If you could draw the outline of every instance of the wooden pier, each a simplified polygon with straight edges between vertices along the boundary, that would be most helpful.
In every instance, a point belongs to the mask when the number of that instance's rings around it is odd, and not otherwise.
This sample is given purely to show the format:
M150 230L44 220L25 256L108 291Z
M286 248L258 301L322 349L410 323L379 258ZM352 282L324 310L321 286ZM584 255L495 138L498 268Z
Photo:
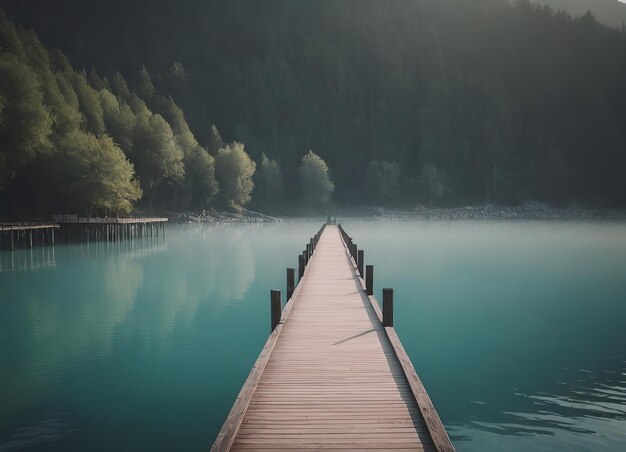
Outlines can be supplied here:
M169 219L158 217L130 217L82 218L75 215L55 215L51 223L31 222L0 223L0 250L13 250L18 247L29 248L35 246L54 245L56 240L68 243L77 242L104 241L118 241L146 237L157 237L165 235L165 225Z
M55 232L59 229L59 225L51 223L33 222L17 222L13 223L0 223L0 250L13 250L17 247L30 248L34 246L53 245L55 241Z
M309 242L299 259L299 284L294 288L295 269L287 270L287 292L291 297L281 313L280 291L271 291L271 333L213 445L212 451L240 450L381 449L455 451L448 436L393 327L393 290L383 289L384 304L382 313L373 295L373 267L368 265L363 279L364 254L340 226L326 224Z
M168 221L168 218L154 217L109 217L101 218L97 217L89 218L83 218L72 215L58 215L53 218L60 226L60 237L65 241L69 243L77 241L83 242L98 241L117 241L145 237L156 237L165 235L165 225Z

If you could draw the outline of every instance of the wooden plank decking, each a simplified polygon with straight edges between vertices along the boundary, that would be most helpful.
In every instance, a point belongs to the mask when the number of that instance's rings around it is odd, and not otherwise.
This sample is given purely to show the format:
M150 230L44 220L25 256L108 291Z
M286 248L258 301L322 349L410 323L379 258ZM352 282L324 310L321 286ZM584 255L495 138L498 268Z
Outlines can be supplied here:
M60 225L49 223L0 223L0 232L26 231L38 230L45 229L58 229Z
M345 449L372 449L453 450L436 412L429 414L430 398L421 407L419 403L421 383L416 377L412 383L398 350L401 346L394 330L391 337L382 324L379 311L372 298L365 294L363 286L336 226L328 225L323 232L305 272L283 314L283 320L273 332L255 365L214 445L212 450ZM415 381L419 384L416 394Z

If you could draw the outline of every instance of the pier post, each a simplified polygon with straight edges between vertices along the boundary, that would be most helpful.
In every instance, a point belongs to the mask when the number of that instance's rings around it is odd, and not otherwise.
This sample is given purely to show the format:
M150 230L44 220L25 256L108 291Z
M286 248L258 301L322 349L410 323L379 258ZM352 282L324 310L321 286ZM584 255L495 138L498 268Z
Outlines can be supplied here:
M358 250L357 268L358 268L359 275L362 277L364 276L363 270L364 258L364 250Z
M389 288L385 288L382 290L383 294L383 325L386 327L393 327L393 289Z
M315 247L314 239L312 237L310 240L310 251L311 255L313 254Z
M277 290L271 290L271 331L273 332L276 327L279 323L281 318L281 313L282 309L281 304L281 291Z
M304 257L301 253L298 257L299 265L299 279L302 279L304 272Z
M305 268L308 264L308 250L304 249L306 250L303 250L304 264Z
M295 269L293 268L287 268L287 283L286 300L287 300L291 299L295 286Z
M365 278L366 286L366 291L367 295L373 295L373 274L374 270L373 269L373 265L367 265L366 268L366 274Z
M31 229L29 232L29 248L32 248L33 246L33 234Z
M355 261L356 262L358 254L358 248L357 244L352 243L352 256Z

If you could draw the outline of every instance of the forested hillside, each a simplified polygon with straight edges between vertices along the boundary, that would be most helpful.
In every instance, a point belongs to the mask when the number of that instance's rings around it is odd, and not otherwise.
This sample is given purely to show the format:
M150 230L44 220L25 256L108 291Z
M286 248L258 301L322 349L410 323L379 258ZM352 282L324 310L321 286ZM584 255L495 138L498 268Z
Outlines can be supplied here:
M582 16L591 11L598 21L612 27L620 29L626 22L626 5L618 0L533 0L537 3L546 5L556 10L562 10L575 17Z
M110 159L117 162L124 193L93 207L125 210L132 203L183 210L220 206L235 208L248 204L263 208L303 201L319 207L332 197L339 203L365 202L388 205L451 204L490 202L514 203L529 198L552 202L625 205L626 193L626 36L597 22L589 14L579 19L522 1L512 6L505 0L323 0L311 2L272 0L199 1L101 2L23 0L0 2L8 17L24 27L33 28L48 48L61 48L47 55L33 33L17 32L26 50L22 57L6 44L7 20L3 20L2 65L14 80L23 80L24 65L34 72L33 87L20 88L36 97L24 102L45 106L28 118L41 120L19 140L10 126L10 109L2 108L0 130L4 199L14 207L32 202L44 181L50 206L74 191L69 182L74 171L82 172L86 167L60 159L74 148L110 149ZM3 74L2 106L11 104L9 83ZM310 177L317 177L315 199L306 198ZM55 82L63 102L47 91L46 80ZM52 113L58 101L65 119Z

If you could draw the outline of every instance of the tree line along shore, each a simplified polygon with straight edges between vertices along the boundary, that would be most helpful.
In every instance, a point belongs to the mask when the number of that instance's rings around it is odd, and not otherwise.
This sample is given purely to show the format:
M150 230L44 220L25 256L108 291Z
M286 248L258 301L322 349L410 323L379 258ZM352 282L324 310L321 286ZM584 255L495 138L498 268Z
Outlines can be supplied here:
M65 54L58 50L48 51L33 32L17 28L0 12L0 200L0 214L13 215L24 213L39 216L56 212L76 212L88 216L129 214L138 204L143 210L164 209L200 211L216 208L237 213L250 203L254 192L254 206L270 210L279 209L285 194L283 175L278 163L264 155L255 163L240 142L224 143L216 126L210 125L210 138L205 146L199 144L189 127L182 110L171 97L158 94L146 69L140 70L137 91L131 90L122 73L116 72L111 79L74 68ZM310 208L321 208L330 201L334 188L326 162L310 149L302 157L297 173L301 189L300 202Z
M259 211L273 215L294 215L327 210L330 201L339 206L371 205L412 210L413 206L517 205L529 199L555 205L622 206L626 203L626 129L620 126L626 121L626 33L598 23L590 13L578 18L524 1L488 0L404 0L388 4L371 0L326 2L186 2L175 5L159 0L151 10L136 3L113 0L104 6L73 1L59 5L31 0L3 5L24 24L32 23L51 46L43 45L36 33L0 14L0 216L16 218L63 212L90 215L124 214L135 209L145 212ZM96 18L100 6L121 32L105 34ZM70 26L79 40L58 37ZM56 11L54 20L42 22L50 7ZM153 28L165 21L170 27L167 34ZM168 12L182 20L167 21ZM53 48L59 42L67 53Z

